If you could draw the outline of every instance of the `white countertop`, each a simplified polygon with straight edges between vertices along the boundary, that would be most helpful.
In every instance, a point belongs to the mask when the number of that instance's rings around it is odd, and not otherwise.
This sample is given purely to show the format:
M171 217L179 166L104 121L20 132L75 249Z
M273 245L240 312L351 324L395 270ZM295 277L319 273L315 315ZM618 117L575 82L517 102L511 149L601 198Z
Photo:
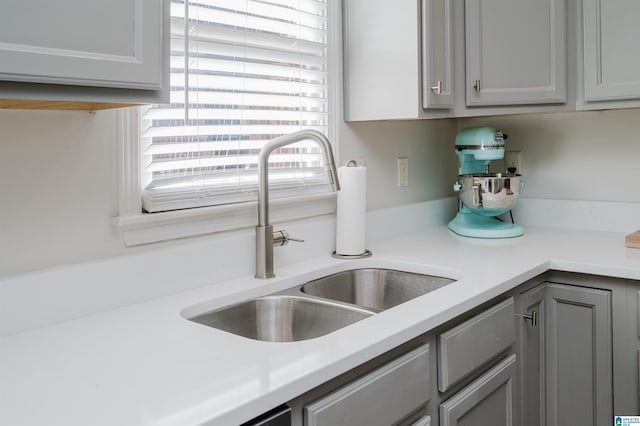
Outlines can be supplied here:
M442 226L412 236L375 243L370 248L374 254L369 260L339 261L327 255L276 270L277 279L257 282L252 276L238 279L45 327L0 339L0 424L27 425L142 425L239 424L297 396L336 376L425 332L549 269L593 274L640 280L640 250L624 248L624 233L565 230L527 227L524 237L500 240L483 240L458 237ZM399 269L449 277L459 281L431 293L319 338L293 343L258 342L222 332L184 319L179 314L186 308L201 304L196 309L212 309L294 286L308 280L343 270L367 266Z

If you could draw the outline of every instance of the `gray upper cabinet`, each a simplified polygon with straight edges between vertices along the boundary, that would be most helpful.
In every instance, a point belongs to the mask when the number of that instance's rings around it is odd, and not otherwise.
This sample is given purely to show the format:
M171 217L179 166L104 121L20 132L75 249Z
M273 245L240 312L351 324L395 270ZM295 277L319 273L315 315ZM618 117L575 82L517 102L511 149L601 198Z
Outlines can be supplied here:
M583 0L584 50L584 95L586 101L619 100L640 98L640 55L637 54L640 37L640 27L637 20L640 15L640 3L636 0Z
M466 36L466 102L468 106L511 105L563 103L567 100L566 89L566 5L564 0L467 0L465 4Z
M454 104L453 61L453 0L422 0L422 49L423 105L424 109L443 108L452 108Z
M37 1L5 0L0 17L0 98L61 99L85 101L130 102L143 102L158 101L168 98L166 61L168 53L168 0L113 0L106 2L88 2L84 0Z
M640 55L634 54L640 31L636 18L640 15L640 2L633 0L469 0L457 2L452 0L409 0L398 2L383 0L344 0L344 117L346 121L458 117L520 113L552 112L640 106Z
M343 9L344 33L344 116L347 121L418 118L426 116L450 116L448 109L453 105L453 56L452 48L453 20L451 0L409 0L398 2L383 0L345 0Z

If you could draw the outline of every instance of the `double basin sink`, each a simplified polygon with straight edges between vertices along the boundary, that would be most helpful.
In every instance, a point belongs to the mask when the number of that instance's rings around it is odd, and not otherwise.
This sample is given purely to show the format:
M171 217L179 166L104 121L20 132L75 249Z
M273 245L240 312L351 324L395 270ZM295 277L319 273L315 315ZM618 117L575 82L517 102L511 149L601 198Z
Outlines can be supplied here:
M292 342L310 339L322 336L454 282L452 279L395 270L366 268L349 270L323 277L289 289L195 316L186 319L249 339L272 342Z

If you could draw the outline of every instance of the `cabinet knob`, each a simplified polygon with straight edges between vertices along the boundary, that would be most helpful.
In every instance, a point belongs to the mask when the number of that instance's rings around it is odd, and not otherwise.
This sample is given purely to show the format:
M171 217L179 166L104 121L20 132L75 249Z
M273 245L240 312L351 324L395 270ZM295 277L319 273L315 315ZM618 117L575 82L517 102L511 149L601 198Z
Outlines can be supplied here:
M522 314L516 314L516 316L522 317L524 320L529 321L530 319L532 327L533 326L537 326L537 313L536 311L532 311L530 315Z
M433 93L437 95L440 95L442 90L442 81L438 80L436 85L430 88Z

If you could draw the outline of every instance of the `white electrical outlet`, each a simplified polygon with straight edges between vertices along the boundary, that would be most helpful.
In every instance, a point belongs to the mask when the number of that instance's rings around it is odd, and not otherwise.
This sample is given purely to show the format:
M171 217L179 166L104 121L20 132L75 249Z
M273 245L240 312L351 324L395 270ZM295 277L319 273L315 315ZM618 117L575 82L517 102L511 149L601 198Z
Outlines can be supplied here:
M521 151L505 151L504 161L505 165L505 170L510 168L515 167L517 174L523 174L523 156Z
M397 187L405 187L409 185L408 157L398 157L397 160Z

